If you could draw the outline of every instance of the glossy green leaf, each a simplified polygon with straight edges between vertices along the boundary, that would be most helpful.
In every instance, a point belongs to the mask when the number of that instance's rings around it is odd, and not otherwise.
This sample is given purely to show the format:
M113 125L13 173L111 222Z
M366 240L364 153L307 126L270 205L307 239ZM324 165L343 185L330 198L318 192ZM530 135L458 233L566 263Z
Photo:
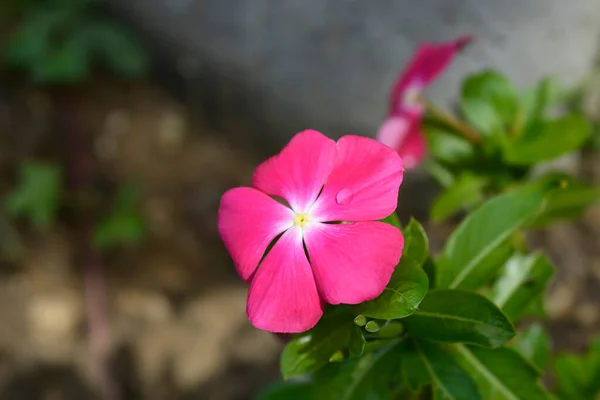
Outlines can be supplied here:
M435 199L430 212L430 217L433 222L440 222L454 215L458 212L462 210L468 209L477 205L483 201L484 195L483 191L489 181L487 177L464 173L457 178L454 183Z
M314 328L295 337L287 344L282 353L280 363L281 373L285 379L304 375L315 371L327 364L333 354L349 345L353 331L356 327L353 322L353 316L339 309L334 309L331 313L325 314Z
M556 358L554 368L559 391L563 399L567 400L588 400L597 398L600 394L600 336L592 342L587 353L582 355L570 354L561 354Z
M534 253L529 255L514 255L504 266L502 276L495 285L492 292L491 299L501 308L511 321L516 321L526 312L528 308L538 296L542 295L554 272L554 268L550 260L545 254L539 253Z
M60 205L62 185L62 176L60 168L53 164L49 164L34 162L24 162L20 167L19 176L19 180L16 187L5 196L4 201L4 206L7 213L14 217L24 216L35 226L39 228L46 228L51 224Z
M447 289L441 290L436 289L430 292L421 303L418 311L404 321L406 327L417 337L436 342L463 343L475 344L488 347L498 347L514 337L515 333L514 329L507 317L490 301L481 295L474 292Z
M355 312L372 318L391 319L405 318L416 310L428 291L428 277L416 261L409 257L403 256L396 268L389 283L380 296L372 300L359 304L354 308Z
M351 358L341 362L331 363L319 370L315 377L315 391L312 395L311 400L363 400L367 399L380 400L392 400L392 394L401 382L401 363L404 343L400 338L387 342L385 346L372 353L368 353L358 358Z
M475 380L483 396L487 400L548 400L553 397L542 387L538 371L514 350L507 348L489 349L473 346L455 345L453 355L460 364Z
M549 335L539 323L535 323L526 330L518 334L513 343L513 348L517 351L527 360L535 366L538 370L543 371L548 367L551 349L551 341Z
M426 233L421 224L411 217L410 223L402 231L404 238L403 256L407 256L414 260L421 266L429 256L429 241Z
M551 188L549 183L535 183L498 196L488 201L467 216L449 238L440 261L436 279L436 286L440 288L453 288L476 289L487 282L489 274L493 272L492 267L500 267L503 261L509 253L506 247L507 240L516 232L533 219L542 208L546 197Z
M441 348L437 345L423 341L415 341L414 345L434 387L435 399L462 400L470 400L483 399L480 394L475 383L463 369ZM418 379L418 376L412 379Z
M261 391L254 400L311 400L314 388L311 382L293 382L288 381L284 382L279 382L272 384Z
M592 131L590 123L581 116L577 115L570 115L555 120L547 121L537 124L533 126L520 136L505 149L504 156L506 162L515 165L533 165L540 162L550 160L579 148L587 141L590 136Z

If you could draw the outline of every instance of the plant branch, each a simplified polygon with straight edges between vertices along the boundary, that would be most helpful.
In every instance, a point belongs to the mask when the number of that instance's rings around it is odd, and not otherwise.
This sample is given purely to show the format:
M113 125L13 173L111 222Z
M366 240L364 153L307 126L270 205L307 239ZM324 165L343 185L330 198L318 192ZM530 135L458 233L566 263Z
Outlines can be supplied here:
M60 127L66 136L67 164L69 186L78 200L76 209L77 213L78 247L83 265L85 309L86 313L90 349L93 365L102 399L107 400L118 400L120 395L109 369L110 355L110 334L108 316L107 291L101 256L91 245L94 223L89 207L88 195L92 189L94 178L92 148L88 135L79 118L78 97L70 93L62 102L61 106L62 118Z
M436 106L426 99L421 99L422 104L424 105L427 113L437 121L453 129L457 133L472 143L477 144L481 143L481 135L467 124L461 121L449 113Z

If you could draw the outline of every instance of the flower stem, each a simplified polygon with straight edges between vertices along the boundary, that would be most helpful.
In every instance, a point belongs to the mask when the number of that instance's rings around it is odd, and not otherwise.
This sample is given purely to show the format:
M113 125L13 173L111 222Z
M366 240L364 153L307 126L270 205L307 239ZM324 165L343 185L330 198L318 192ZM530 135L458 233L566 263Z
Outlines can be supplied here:
M481 135L467 124L461 121L446 111L439 108L429 101L425 99L421 99L422 103L425 107L427 113L437 121L453 129L457 133L472 143L477 144L481 143Z
M89 135L82 123L80 110L78 106L81 102L77 94L68 92L66 96L61 99L62 122L61 127L65 136L64 142L67 150L67 165L69 186L75 196L75 201L77 206L77 238L83 270L84 296L87 321L88 337L92 361L92 367L102 400L117 400L121 398L118 386L110 370L110 329L108 317L108 303L106 281L101 255L91 245L91 240L94 224L94 219L89 209L89 201L80 201L90 198L89 193L93 186L94 175L93 164L93 157Z

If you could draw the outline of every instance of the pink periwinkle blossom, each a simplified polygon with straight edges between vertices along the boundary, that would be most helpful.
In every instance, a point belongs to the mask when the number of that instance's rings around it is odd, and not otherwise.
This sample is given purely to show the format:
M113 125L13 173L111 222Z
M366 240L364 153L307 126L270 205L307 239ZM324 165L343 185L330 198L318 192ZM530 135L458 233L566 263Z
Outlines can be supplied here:
M418 166L426 155L427 147L425 136L421 128L421 122L425 111L420 99L422 93L450 64L456 54L470 42L472 38L467 35L454 41L441 43L424 43L417 49L411 61L401 73L390 94L388 117L378 130L377 139L381 142L395 149L402 158L406 169L410 169Z
M281 152L259 165L253 174L252 187L232 188L222 196L219 212L219 232L241 278L250 284L247 302L247 314L252 324L259 329L282 333L294 333L306 331L315 325L322 315L325 304L356 304L375 298L383 291L400 259L404 241L400 229L379 221L394 212L403 175L402 160L394 150L372 139L358 136L344 136L336 142L312 129L297 133Z

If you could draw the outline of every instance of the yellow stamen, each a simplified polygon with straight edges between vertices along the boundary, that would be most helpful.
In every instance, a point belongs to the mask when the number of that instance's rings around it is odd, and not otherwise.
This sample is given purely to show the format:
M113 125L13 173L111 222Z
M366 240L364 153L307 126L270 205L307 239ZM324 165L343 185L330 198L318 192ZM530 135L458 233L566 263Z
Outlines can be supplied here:
M418 88L409 88L405 93L403 98L405 106L416 106L421 104L421 90Z
M297 214L294 220L294 224L301 227L305 225L308 221L309 220L308 215L301 213L302 214Z

